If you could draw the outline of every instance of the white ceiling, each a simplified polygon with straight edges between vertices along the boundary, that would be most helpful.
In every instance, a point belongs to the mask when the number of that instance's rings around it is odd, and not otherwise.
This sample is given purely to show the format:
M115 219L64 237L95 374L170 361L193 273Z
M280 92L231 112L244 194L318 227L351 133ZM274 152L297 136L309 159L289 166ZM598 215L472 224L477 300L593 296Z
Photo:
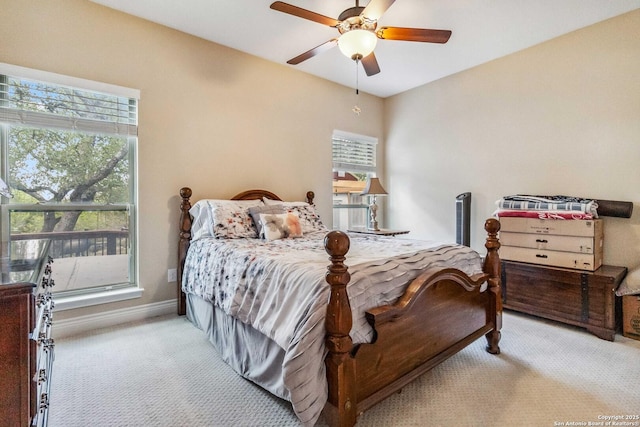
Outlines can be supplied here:
M452 30L452 35L447 44L437 44L384 40L379 40L375 52L381 71L378 75L367 77L361 67L359 72L359 90L382 97L387 97L517 51L626 12L640 8L640 0L396 0L378 22L378 26L390 26L441 29ZM94 2L302 71L350 87L356 87L356 63L341 54L337 46L296 66L287 65L286 61L338 35L337 29L270 9L271 0L90 0ZM336 19L342 11L355 5L355 0L290 0L289 3ZM366 6L369 0L363 0L361 6Z

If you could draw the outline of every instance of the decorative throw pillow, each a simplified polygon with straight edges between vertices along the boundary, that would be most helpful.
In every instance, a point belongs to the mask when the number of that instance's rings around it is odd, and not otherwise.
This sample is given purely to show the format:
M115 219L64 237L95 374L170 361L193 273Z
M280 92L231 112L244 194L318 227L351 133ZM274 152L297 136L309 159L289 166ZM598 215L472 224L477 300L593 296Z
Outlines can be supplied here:
M286 238L301 237L302 235L302 231L298 216L294 213L270 214L261 213L259 214L265 240L274 240Z
M316 210L315 206L308 203L299 201L293 202L287 202L277 201L265 198L263 198L265 205L282 205L287 212L295 212L298 214L302 228L302 232L305 234L317 231L327 232L329 230L322 222Z
M328 231L327 227L323 224L319 216L316 211L315 206L307 204L306 205L294 206L287 208L286 207L287 211L297 213L300 219L300 223L302 228L302 232L306 234L311 232L320 231L324 232Z
M248 208L248 211L256 227L257 231L258 237L264 238L263 228L260 219L260 214L284 214L285 211L281 203L277 205L257 206Z

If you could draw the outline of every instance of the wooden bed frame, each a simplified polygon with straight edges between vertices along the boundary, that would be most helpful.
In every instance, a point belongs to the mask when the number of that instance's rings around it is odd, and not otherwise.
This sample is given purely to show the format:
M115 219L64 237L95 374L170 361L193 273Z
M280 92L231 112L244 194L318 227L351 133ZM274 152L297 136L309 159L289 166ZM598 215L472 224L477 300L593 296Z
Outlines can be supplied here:
M366 313L367 319L374 329L374 342L354 346L349 335L352 325L352 316L347 290L350 275L344 261L350 245L349 237L341 231L330 231L323 241L330 260L325 278L331 288L325 323L327 333L325 343L328 353L325 359L329 394L323 414L327 422L334 426L353 426L361 413L402 388L417 377L445 360L484 335L487 341L486 351L493 354L499 354L500 331L502 322L502 306L498 232L501 224L491 217L484 225L488 234L485 245L487 252L483 267L484 274L470 276L453 268L433 268L425 271L410 283L404 295L394 304L374 308ZM191 237L190 197L193 191L185 186L180 191L181 200L180 233L178 252L178 314L186 314L186 298L181 289L182 272ZM233 200L250 200L265 197L275 200L282 200L276 195L266 190L250 190L234 196ZM313 203L314 192L307 192L307 202ZM486 290L481 288L486 281Z

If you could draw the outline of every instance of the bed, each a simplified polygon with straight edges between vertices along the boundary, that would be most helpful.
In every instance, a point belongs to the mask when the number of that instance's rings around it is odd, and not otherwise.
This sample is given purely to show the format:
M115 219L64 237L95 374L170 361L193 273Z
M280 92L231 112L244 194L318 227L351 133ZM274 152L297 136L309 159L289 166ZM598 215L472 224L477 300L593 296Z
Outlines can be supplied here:
M500 223L492 217L485 222L487 252L484 258L465 246L365 235L352 235L311 226L306 215L313 206L313 193L308 191L306 203L283 202L275 193L264 190L248 190L230 199L248 207L255 201L293 212L303 226L298 238L247 238L227 239L201 233L203 200L191 206L191 188L180 189L181 198L178 252L178 312L207 333L225 361L240 374L281 398L289 400L302 425L315 425L321 414L329 425L353 426L360 414L484 335L488 353L498 354L502 319L502 307L498 232ZM262 220L284 217L279 214L259 216L265 234L270 224ZM245 260L246 266L238 266L238 260Z

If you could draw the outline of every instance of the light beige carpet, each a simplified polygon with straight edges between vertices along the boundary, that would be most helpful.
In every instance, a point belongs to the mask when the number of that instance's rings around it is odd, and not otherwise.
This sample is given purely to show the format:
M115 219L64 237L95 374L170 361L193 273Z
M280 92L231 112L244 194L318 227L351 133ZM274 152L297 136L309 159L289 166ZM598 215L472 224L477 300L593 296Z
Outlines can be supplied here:
M502 355L494 356L484 352L485 339L478 341L361 416L358 426L531 426L588 425L612 416L640 415L640 342L617 335L615 343L604 341L582 330L508 312L505 316L501 345ZM53 427L174 426L294 426L299 425L287 402L277 399L237 375L222 362L203 334L183 317L165 316L145 321L97 331L56 341L49 425Z

